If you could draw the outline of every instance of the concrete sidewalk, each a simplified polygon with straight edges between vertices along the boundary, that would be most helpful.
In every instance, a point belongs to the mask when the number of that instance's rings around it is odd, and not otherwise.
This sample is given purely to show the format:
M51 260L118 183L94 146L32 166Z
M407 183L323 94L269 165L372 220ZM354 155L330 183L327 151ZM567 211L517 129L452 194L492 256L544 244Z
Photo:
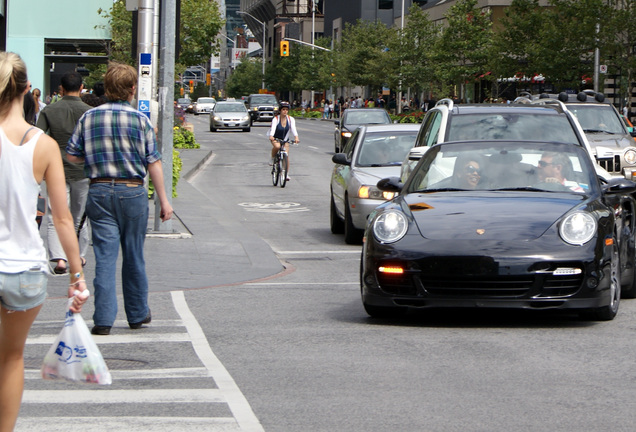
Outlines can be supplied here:
M222 207L214 202L214 198L206 195L197 189L189 182L210 158L214 157L210 144L202 143L200 149L178 149L183 163L182 175L177 187L178 196L172 202L174 213L172 225L173 234L153 232L154 226L154 205L150 205L149 233L146 240L145 255L148 276L151 291L168 291L178 289L192 289L239 283L271 276L284 270L283 266L266 242L229 217L224 217Z

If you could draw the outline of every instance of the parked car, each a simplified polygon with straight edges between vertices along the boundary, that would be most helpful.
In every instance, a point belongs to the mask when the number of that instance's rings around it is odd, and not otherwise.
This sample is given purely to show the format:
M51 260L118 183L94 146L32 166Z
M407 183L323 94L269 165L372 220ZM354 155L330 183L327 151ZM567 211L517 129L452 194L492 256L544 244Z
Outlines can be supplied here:
M530 140L574 143L586 147L591 155L594 154L580 125L573 114L563 106L554 105L508 104L456 104L450 99L441 99L433 108L429 110L423 120L415 145L403 163L400 177L404 182L421 157L432 145L448 141L469 140Z
M204 114L209 114L212 110L216 102L215 98L207 97L202 97L197 99L195 106L194 113L195 115Z
M241 129L245 132L249 132L251 129L251 118L244 104L240 102L232 102L220 101L215 104L210 114L209 120L210 132L215 132L220 129Z
M358 126L372 124L391 124L391 119L386 110L379 108L349 108L344 111L340 118L334 121L336 128L334 133L335 145L335 153L342 152L347 141Z
M556 95L544 94L530 97L534 104L564 104L568 111L575 115L582 127L598 164L614 176L620 176L636 181L636 146L633 138L636 134L629 130L616 108L606 100L604 95L591 90L587 90L576 94L570 94L563 92Z
M344 233L346 242L350 244L359 243L369 214L376 206L393 197L392 193L383 193L377 189L376 184L383 177L399 175L401 162L414 144L419 128L418 124L390 124L374 126L370 125L357 128L345 146L343 153L336 153L331 160L335 163L331 178L330 226L333 233Z
M365 235L360 279L363 306L372 317L384 317L402 314L409 308L462 307L518 308L534 310L557 309L573 309L592 319L612 320L618 311L621 295L633 297L635 293L634 251L636 203L630 194L636 191L636 183L622 178L612 178L606 182L596 175L594 163L584 147L570 143L519 141L466 141L437 144L428 150L405 184L394 178L383 179L377 185L381 191L400 194L395 199L379 206L371 213ZM553 173L558 169L566 177L567 181Z
M249 111L252 121L271 121L275 115L277 115L279 111L279 103L275 95L269 94L251 94L245 103L246 106Z

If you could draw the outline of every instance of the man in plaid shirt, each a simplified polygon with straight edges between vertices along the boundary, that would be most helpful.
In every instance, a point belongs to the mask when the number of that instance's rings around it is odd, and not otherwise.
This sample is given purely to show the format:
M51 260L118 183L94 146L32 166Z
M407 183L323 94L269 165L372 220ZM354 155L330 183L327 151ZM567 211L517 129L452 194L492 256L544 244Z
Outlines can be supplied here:
M95 304L93 335L109 335L117 314L116 277L117 260L120 244L122 251L122 288L125 311L130 329L137 329L151 321L151 314L148 304L148 285L143 250L149 213L147 192L144 186L144 178L149 174L160 202L162 221L171 219L173 211L164 189L161 156L156 147L156 136L149 119L130 105L137 85L137 71L129 65L113 63L108 67L104 80L106 97L111 101L86 112L80 119L66 149L69 161L77 163L83 162L86 175L91 180L86 207L86 213L91 222L93 245L96 261L94 284Z

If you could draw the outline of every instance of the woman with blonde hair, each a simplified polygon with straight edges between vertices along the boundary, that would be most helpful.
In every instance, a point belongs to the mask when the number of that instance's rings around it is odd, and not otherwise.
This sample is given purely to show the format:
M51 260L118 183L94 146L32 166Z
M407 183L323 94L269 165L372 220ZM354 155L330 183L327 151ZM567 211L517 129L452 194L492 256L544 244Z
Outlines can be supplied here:
M45 103L41 101L41 91L37 88L36 88L32 90L32 96L35 103L36 122L39 115L39 113L46 105Z
M29 331L46 297L48 265L46 253L36 222L37 199L40 183L46 179L52 214L61 242L69 260L71 272L68 296L72 298L76 290L83 292L86 288L74 225L67 203L64 170L58 144L39 129L28 124L23 117L23 104L30 87L25 64L16 53L0 52L0 432L9 432L14 429L20 407L24 383L24 348ZM72 312L79 312L86 299L75 295L71 308Z

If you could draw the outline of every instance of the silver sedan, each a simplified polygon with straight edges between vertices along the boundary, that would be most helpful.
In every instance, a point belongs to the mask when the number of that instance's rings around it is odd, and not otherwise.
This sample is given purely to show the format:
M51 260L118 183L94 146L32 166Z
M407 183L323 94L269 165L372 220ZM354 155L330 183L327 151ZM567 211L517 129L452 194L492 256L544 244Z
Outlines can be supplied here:
M387 124L389 125L363 126L356 129L347 141L342 153L336 153L331 160L335 163L331 178L331 198L330 219L331 231L336 234L344 232L346 244L355 244L361 241L368 215L379 205L393 198L392 194L380 191L376 186L378 181L386 177L399 176L402 162L414 144L420 127L420 124Z
M241 129L245 132L249 132L251 129L251 118L245 106L242 102L236 102L222 101L216 103L210 114L209 122L210 128L210 132L215 132L220 129Z

